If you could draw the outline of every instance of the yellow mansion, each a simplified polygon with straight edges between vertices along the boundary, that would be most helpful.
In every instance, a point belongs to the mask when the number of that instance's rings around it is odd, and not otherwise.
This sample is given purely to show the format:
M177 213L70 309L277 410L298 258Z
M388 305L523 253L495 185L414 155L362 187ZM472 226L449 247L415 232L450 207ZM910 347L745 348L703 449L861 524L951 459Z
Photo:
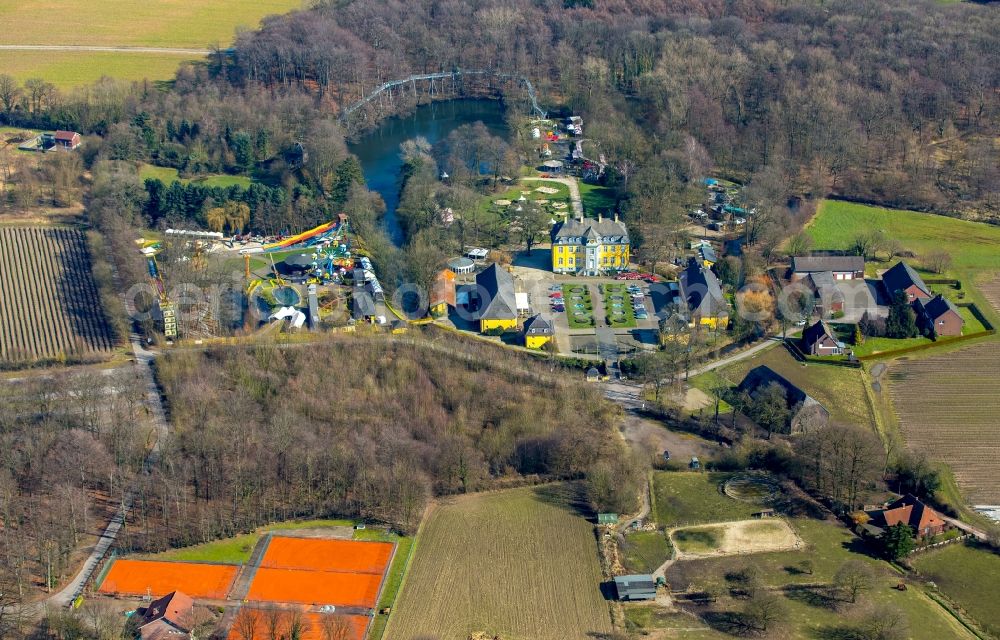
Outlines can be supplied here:
M552 229L552 270L557 273L569 273L594 276L621 271L628 267L630 258L629 236L626 225L619 221L617 214L613 220L578 218L559 223Z

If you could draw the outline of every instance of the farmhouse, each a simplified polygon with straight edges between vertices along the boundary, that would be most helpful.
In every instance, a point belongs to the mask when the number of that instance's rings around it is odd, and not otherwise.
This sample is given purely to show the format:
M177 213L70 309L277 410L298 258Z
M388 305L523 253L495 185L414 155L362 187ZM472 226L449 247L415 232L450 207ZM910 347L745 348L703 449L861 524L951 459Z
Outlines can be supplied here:
M912 528L916 537L925 540L944 532L950 526L941 515L913 495L907 494L887 505L882 509L871 510L866 512L870 519L868 525L878 530L882 530L900 523L905 523Z
M494 262L477 275L475 286L468 288L468 299L467 308L475 321L479 322L480 332L485 333L493 331L515 329L518 322L518 317L514 283L511 274Z
M545 319L541 314L536 314L524 322L524 334L525 346L530 349L539 349L552 340L554 332L552 324L549 320Z
M930 300L918 299L914 304L918 322L923 330L929 333L933 331L936 336L956 336L961 335L964 322L958 310L952 302L939 294Z
M190 633L194 625L194 604L192 599L182 592L174 591L152 602L144 609L140 608L136 613L138 621L138 637L144 640L180 640L190 638Z
M753 399L758 398L762 392L772 384L777 384L785 391L787 406L790 412L786 433L793 434L809 431L824 426L829 422L830 416L829 411L804 391L768 367L762 365L750 370L738 387L738 391L747 393Z
M804 331L801 340L803 351L809 355L818 356L839 355L843 353L845 347L844 343L838 340L826 322L819 320Z
M718 324L726 324L728 320L729 310L719 282L714 273L706 268L695 258L691 258L686 269L679 275L679 296L686 303L690 325L700 324L716 328Z
M791 265L791 281L798 281L813 273L830 272L834 280L847 280L864 278L865 265L863 256L797 256L792 258Z
M646 575L628 575L615 577L614 580L618 600L627 601L652 600L656 598L656 584L652 575L644 574Z
M610 272L616 272L627 268L630 260L630 241L627 227L615 216L613 220L607 220L600 216L596 220L580 217L556 224L551 231L552 245L552 270L557 273L571 273L594 276Z
M834 314L844 312L845 295L838 285L833 272L828 271L808 273L808 275L800 281L811 289L816 300L816 307L821 317L829 317Z
M907 300L911 303L919 299L928 299L932 297L930 290L919 275L905 262L901 261L882 274L882 285L891 301L897 292L903 291L907 296Z

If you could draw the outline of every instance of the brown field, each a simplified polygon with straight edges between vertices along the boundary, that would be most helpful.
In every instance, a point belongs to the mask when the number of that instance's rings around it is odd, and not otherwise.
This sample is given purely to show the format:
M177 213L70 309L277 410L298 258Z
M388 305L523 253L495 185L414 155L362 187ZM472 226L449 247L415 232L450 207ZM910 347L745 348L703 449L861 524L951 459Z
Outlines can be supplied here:
M888 371L889 390L907 447L926 454L929 460L946 462L951 468L968 501L974 504L1000 504L1000 431L997 427L997 400L1000 389L996 378L1000 353L1000 342L984 342L958 351L920 359L901 359L892 363Z
M381 574L358 573L266 568L262 567L256 571L247 599L252 601L290 603L314 605L329 605L374 608L382 578Z
M139 560L120 559L115 562L99 588L99 593L132 596L148 596L157 597L179 590L194 598L220 600L225 598L236 576L238 570L236 566L178 562L163 562Z
M608 606L599 589L602 580L593 525L575 512L575 486L563 484L457 497L432 507L419 534L411 565L386 628L385 640L412 640L432 637L441 640L465 640L476 631L513 639L552 640L592 640L612 632Z
M295 612L287 609L266 609L243 606L236 616L226 640L270 640L276 637L290 637L290 628ZM369 620L369 617L356 615L328 615L312 613L302 613L299 619L300 626L298 640L363 640Z
M383 574L392 556L393 547L392 543L345 540L292 538L288 537L271 537L260 566L268 568L339 572Z
M98 291L92 275L88 252L83 233L70 229L33 227L2 227L0 233L0 362L21 363L43 360L99 360L107 357L114 347L111 330L100 304Z

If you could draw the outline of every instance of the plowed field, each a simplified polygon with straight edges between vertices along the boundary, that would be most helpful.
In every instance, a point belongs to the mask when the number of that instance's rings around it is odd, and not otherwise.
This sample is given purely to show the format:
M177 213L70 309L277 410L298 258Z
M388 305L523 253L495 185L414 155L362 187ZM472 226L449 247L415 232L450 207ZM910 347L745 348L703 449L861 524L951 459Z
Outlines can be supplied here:
M21 362L75 358L91 360L106 358L114 347L111 331L99 302L100 298L91 271L90 259L83 234L71 229L33 227L23 228L0 228L0 361Z
M889 368L889 389L907 447L925 454L929 460L942 461L950 465L960 486L972 504L1000 504L1000 431L997 427L997 400L1000 389L996 376L1000 354L1000 343L991 341L950 353L917 359L895 361Z
M235 566L177 562L165 562L119 559L114 564L99 588L100 593L124 595L150 595L155 598L177 590L197 599L225 599L239 568Z

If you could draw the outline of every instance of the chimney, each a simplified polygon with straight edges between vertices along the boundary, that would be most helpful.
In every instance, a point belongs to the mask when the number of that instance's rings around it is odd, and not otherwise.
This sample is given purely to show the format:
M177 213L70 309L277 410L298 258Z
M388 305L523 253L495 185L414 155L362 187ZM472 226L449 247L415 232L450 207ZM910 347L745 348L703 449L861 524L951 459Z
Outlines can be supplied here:
M598 216L598 223L604 222L603 221L603 216L599 211Z
M619 223L619 213L616 211L614 215L614 221L615 223Z

